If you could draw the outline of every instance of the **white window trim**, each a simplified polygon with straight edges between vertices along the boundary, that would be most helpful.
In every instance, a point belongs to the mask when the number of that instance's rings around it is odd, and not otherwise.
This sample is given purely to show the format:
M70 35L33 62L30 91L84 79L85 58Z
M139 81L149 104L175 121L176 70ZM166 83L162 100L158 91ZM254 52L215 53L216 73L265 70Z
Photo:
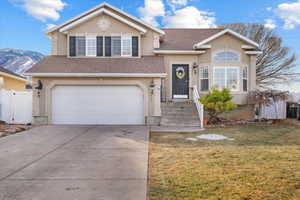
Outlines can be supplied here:
M199 90L199 92L203 93L204 92L208 92L210 89L210 84L211 84L209 80L210 73L209 71L209 67L207 66L200 66L199 69L199 87L200 85ZM201 89L202 85L201 84L201 80L205 80L207 79L208 81L208 90L206 91L202 91ZM202 78L201 69L207 69L208 71L208 77L206 78Z
M232 92L239 92L241 90L240 87L240 67L236 66L215 66L217 67L213 67L213 85L215 85L215 70L219 68L225 69L225 78L224 76L225 82L225 88L231 89L229 90ZM228 88L227 83L227 70L230 69L237 69L237 89L235 90L231 90L233 89Z
M123 34L121 37L121 56L124 57L132 57L132 35L130 34ZM130 40L130 54L123 54L123 46L124 48L123 43L123 39L127 39Z
M218 50L213 52L212 57L212 62L218 63L225 62L241 62L241 53L235 50L229 49L221 49L223 50ZM231 52L237 55L238 57L238 61L217 61L214 59L215 57L218 53L222 53L223 52Z
M85 40L86 44L86 57L96 57L97 55L97 36L93 35L86 35L85 38L86 42ZM95 54L90 54L89 56L88 51L89 53L88 48L88 39L93 39L95 42Z
M132 35L127 33L123 33L119 34L117 33L113 33L109 36L112 37L121 37L121 53L120 57L132 57ZM123 52L123 38L127 38L130 39L130 55L128 54L129 55L124 55ZM118 56L111 56L113 57L118 57ZM111 51L111 55L112 55L112 53ZM112 51L112 48L111 50Z

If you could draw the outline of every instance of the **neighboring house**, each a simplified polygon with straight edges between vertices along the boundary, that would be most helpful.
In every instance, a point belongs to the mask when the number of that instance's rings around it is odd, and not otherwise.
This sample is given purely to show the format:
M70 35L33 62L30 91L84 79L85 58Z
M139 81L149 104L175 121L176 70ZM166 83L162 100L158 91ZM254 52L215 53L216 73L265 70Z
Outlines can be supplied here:
M199 90L200 95L207 93L212 86L226 87L231 90L236 104L246 104L247 92L256 88L256 56L259 52L258 44L230 30L218 29L162 29L156 28L106 3L102 4L50 30L47 34L52 40L52 55L45 58L29 70L26 74L33 77L33 86L40 88L34 90L33 101L33 115L35 123L54 124L159 124L162 116L162 101L190 101L193 97L193 85Z
M25 78L17 74L6 69L2 67L0 67L0 89L10 90L19 91L25 91L26 89L26 85L28 82Z

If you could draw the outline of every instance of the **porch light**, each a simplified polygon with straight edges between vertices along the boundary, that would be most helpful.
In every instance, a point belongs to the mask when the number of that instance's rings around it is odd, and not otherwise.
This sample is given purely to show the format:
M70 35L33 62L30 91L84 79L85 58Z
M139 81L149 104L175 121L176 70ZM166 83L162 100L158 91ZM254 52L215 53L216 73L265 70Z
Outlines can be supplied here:
M197 72L197 68L200 66L195 62L194 61L192 68L193 66L194 74L198 73Z
M154 94L154 90L155 86L154 81L152 80L149 86L149 87L151 91L152 96Z

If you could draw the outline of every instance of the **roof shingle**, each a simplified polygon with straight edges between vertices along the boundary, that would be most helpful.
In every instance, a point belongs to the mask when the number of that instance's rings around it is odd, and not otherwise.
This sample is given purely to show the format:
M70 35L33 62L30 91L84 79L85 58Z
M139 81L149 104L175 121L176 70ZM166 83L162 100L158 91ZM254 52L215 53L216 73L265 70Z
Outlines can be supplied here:
M31 68L25 73L152 73L165 73L164 65L164 61L163 57L155 56L144 56L140 58L69 58L65 56L47 56Z
M193 50L193 45L206 39L224 30L223 28L203 29L182 29L178 28L178 29L174 28L170 29L166 28L161 30L165 31L165 35L162 42L161 41L160 48L157 50Z

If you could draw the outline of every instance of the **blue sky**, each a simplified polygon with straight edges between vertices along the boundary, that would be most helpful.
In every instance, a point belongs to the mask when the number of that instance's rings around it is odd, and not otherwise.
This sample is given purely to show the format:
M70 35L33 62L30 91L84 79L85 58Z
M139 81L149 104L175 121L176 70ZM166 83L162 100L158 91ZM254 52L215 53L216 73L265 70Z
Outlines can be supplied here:
M214 25L231 22L255 22L265 24L271 28L275 28L275 31L284 39L284 43L300 56L300 0L129 0L107 0L106 2L111 4L133 15L141 18L153 24L163 27L167 26L178 27L183 26L190 27L213 27ZM46 55L50 54L50 41L44 33L48 26L52 24L59 24L101 3L101 0L78 0L74 1L68 0L0 0L0 6L1 10L0 15L0 48L13 48L31 50L40 52ZM300 73L300 64L298 70Z

